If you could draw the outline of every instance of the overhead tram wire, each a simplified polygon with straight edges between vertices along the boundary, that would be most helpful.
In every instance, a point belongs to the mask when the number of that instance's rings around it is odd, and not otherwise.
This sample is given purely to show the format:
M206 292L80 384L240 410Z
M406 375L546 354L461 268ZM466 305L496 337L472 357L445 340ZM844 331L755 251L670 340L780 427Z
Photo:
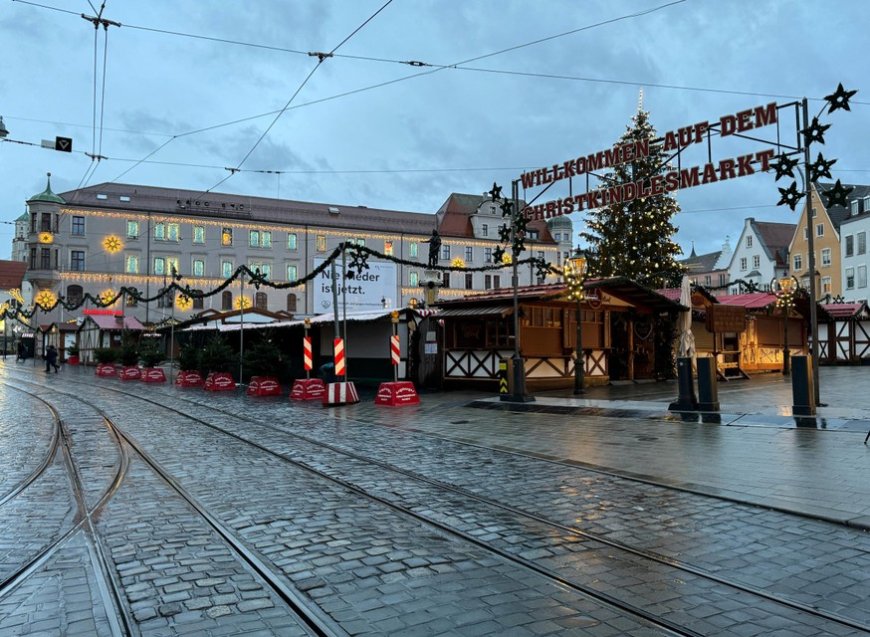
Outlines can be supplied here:
M225 182L241 169L244 164L277 122L280 117L286 112L294 100L298 95L314 74L320 67L325 59L332 57L336 51L353 37L388 6L394 1L392 0L387 0L382 6L364 21L339 43L327 54L317 54L318 61L288 100L284 106L275 116L272 121L234 169L229 169L229 174L212 187L206 190L204 194L210 192Z

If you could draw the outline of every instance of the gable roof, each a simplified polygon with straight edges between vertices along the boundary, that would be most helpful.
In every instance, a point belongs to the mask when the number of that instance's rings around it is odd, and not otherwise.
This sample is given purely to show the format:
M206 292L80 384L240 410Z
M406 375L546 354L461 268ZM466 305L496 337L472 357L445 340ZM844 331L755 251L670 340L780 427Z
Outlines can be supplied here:
M690 257L677 261L686 267L691 275L692 272L709 272L714 270L716 264L722 253L721 250L701 255L696 255L693 253Z
M847 197L847 203L846 207L838 205L824 208L835 228L839 229L840 225L844 224L859 218L867 218L870 214L870 206L866 206L864 203L865 198L870 197L870 186L864 185L859 185L843 184L844 187L853 189ZM818 192L821 194L832 188L835 184L827 183L817 183ZM851 205L853 201L859 201L859 214L855 216L851 216ZM824 206L826 198L820 197Z
M23 280L24 274L27 268L26 262L13 261L9 260L0 260L0 289L7 290L13 288L20 288Z
M453 237L465 237L472 238L474 235L470 217L475 214L482 203L490 197L486 195L475 195L460 193L451 193L436 214L438 221L438 231L442 236ZM528 228L538 231L538 241L546 243L555 243L550 231L550 226L543 220L533 220L528 223ZM502 225L502 216L496 216L498 225ZM520 207L525 207L525 203L522 199L519 203Z
M751 223L764 249L768 259L772 260L779 266L788 266L788 250L792 239L795 233L797 226L796 224L765 222L757 222L752 219Z

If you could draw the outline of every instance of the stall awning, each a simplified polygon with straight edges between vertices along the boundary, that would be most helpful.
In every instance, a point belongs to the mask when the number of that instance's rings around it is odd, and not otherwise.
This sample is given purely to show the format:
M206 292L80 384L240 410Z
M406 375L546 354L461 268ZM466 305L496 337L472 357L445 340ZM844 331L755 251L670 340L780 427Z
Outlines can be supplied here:
M502 305L496 305L494 306L471 307L455 308L450 308L442 310L437 314L437 318L454 317L469 317L485 315L490 316L497 315L503 317L510 315L513 311L512 306Z

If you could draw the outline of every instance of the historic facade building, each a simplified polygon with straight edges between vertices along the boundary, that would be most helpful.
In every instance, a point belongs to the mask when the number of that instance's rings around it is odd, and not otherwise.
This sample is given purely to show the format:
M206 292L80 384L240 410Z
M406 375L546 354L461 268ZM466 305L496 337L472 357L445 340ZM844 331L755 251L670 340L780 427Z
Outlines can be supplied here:
M451 194L436 215L353 206L315 203L124 184L106 183L58 194L53 193L49 183L44 191L30 198L23 236L15 238L15 253L28 263L26 278L33 286L33 299L62 295L71 301L86 294L112 296L124 285L151 297L179 275L178 284L208 293L224 283L241 263L277 282L295 281L304 278L322 264L340 242L353 241L384 255L392 255L414 263L408 266L372 256L365 280L346 283L340 303L346 303L348 311L401 306L422 298L432 230L440 232L439 265L462 264L471 267L491 264L502 218L499 210L484 196ZM146 322L157 322L173 316L179 320L205 309L227 310L250 306L305 316L332 311L331 275L328 269L301 286L280 290L238 281L214 296L196 300L179 299L136 304L133 299L120 300L115 308ZM558 264L571 249L572 231L561 219L553 233L545 222L531 222L526 242L527 254ZM439 297L448 298L510 286L510 268L488 272L452 272L441 275ZM521 283L538 282L535 270L527 266L520 272ZM74 318L58 309L39 323Z

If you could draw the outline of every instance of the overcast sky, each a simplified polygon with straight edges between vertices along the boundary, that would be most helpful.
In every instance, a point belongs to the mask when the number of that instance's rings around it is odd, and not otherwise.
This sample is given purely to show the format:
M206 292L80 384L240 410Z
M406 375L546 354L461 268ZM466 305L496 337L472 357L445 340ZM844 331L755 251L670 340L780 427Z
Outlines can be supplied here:
M845 183L870 183L870 93L866 57L868 6L866 0L513 0L394 0L337 50L338 57L324 60L284 50L329 52L376 12L387 0L148 0L107 0L103 17L123 24L98 37L98 105L103 102L101 146L98 114L94 131L94 27L79 16L10 0L0 0L0 109L11 139L35 143L61 135L74 138L74 149L107 156L89 176L89 157L11 143L0 143L0 220L11 221L25 211L25 199L42 190L49 170L55 192L108 181L207 190L229 175L222 167L237 167L274 120L275 113L198 133L185 133L282 109L298 89L298 95L241 167L247 170L285 171L281 175L239 171L214 189L221 192L434 213L451 192L483 193L495 180L506 187L524 171L603 150L619 138L638 106L638 91L659 133L773 101L784 104L794 97L821 98L841 83L859 91L851 110L824 117L833 124L820 151L838 160L832 171ZM693 239L698 253L718 250L727 235L734 245L745 218L794 223L797 214L775 205L780 196L772 176L761 174L678 193L677 240L688 254ZM585 27L591 28L447 69L401 65L396 60L450 65ZM767 147L753 142L720 140L713 151L716 160ZM38 0L68 12L95 14L88 0ZM0 257L9 258L13 226L0 223ZM143 28L258 44L260 48L166 34ZM141 159L165 143L149 160L210 167L126 162ZM101 98L103 51L107 45L105 93ZM702 164L706 158L696 150L683 164ZM387 85L324 101L330 97L392 81ZM758 132L767 138L776 134L772 126ZM575 234L584 217L575 213ZM648 10L647 15L616 19Z

